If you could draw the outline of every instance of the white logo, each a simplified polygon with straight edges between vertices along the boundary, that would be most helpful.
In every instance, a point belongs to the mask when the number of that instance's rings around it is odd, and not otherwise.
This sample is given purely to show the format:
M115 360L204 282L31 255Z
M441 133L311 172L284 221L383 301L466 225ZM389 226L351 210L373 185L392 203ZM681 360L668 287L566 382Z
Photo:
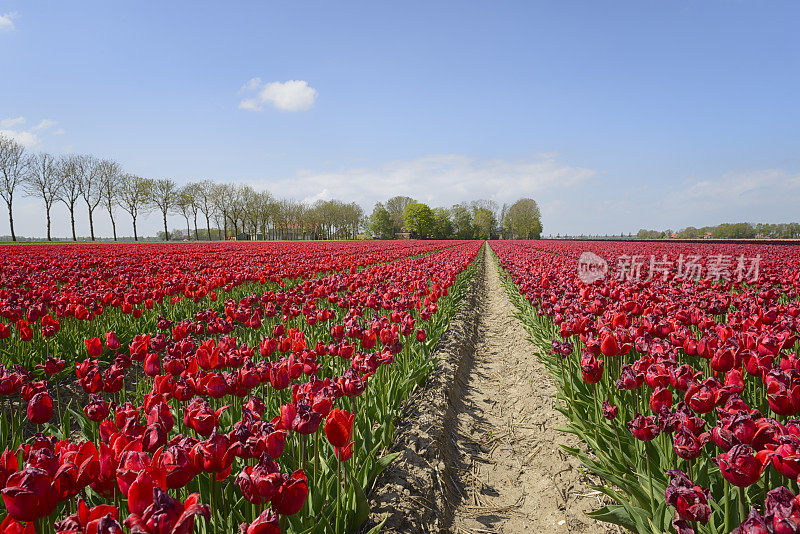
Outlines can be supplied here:
M579 258L578 263L578 278L586 284L590 284L598 280L604 279L608 271L608 264L603 258L591 252L583 252Z

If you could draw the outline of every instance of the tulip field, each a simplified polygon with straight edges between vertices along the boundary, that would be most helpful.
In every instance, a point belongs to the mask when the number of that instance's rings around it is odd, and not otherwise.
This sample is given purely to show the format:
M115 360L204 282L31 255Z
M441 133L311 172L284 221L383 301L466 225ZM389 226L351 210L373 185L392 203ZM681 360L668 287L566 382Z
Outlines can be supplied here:
M590 453L570 449L603 483L594 488L607 495L609 504L590 515L637 532L789 534L800 532L800 418L800 299L800 250L795 246L597 242L501 242L490 243L504 271L505 284L525 325L559 387L561 408L569 421L567 429L589 445ZM600 273L596 279L583 280L580 273ZM584 268L587 251L594 270Z
M475 271L482 241L378 241L354 242L43 245L4 247L0 268L0 451L1 533L331 533L359 531L370 513L368 497L382 471L397 457L390 450L403 403L437 365L431 352L453 317ZM560 409L569 422L564 430L578 436L588 448L565 448L602 482L594 486L607 500L591 517L641 533L800 533L800 254L797 247L778 245L548 241L490 241L485 252L498 260L502 281L547 369L558 384Z
M365 494L394 456L388 453L402 401L423 381L436 363L428 354L446 328L465 290L481 243L477 241L401 241L393 242L235 243L3 247L0 269L0 391L2 397L0 477L3 533L211 533L346 532L356 530L370 512Z

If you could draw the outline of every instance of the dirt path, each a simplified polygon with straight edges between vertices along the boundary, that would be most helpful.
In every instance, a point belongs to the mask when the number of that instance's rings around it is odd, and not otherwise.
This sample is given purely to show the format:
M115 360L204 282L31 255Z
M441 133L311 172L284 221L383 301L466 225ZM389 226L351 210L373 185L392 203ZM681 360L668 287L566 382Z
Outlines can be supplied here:
M560 449L558 443L573 445L578 441L572 436L556 430L567 422L555 408L555 387L534 353L534 348L520 322L512 316L516 309L508 298L499 276L496 260L492 254L486 253L483 274L483 290L476 349L457 412L456 443L461 459L456 469L461 487L462 498L455 511L450 531L458 533L577 532L614 532L583 514L600 506L597 495L586 487L587 482L578 470L578 462Z

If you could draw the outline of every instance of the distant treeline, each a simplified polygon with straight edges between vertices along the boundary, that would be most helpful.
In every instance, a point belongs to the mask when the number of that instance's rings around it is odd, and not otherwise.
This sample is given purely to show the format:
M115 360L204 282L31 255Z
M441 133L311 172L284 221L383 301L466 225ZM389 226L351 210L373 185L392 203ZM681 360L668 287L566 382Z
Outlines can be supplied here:
M708 226L699 228L691 226L675 231L668 229L663 231L642 229L638 231L636 237L643 239L666 239L671 238L682 239L783 239L800 238L800 223L783 223L773 224L761 223L753 224L745 222L738 223L725 223L715 226Z
M368 237L379 239L410 238L427 239L539 239L542 231L541 216L537 203L531 198L522 198L512 204L504 204L500 206L494 201L484 199L456 204L449 208L443 207L431 207L410 197L404 196L395 196L384 202L378 202L369 216L365 219L364 224Z

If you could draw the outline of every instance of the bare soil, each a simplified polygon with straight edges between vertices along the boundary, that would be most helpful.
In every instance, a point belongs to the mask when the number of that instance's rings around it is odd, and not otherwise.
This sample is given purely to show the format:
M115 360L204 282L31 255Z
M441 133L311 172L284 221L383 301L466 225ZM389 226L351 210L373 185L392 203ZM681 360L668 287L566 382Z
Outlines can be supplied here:
M435 354L443 359L425 388L407 404L392 450L402 454L378 480L371 498L372 515L368 527L387 519L382 532L517 533L521 532L600 533L617 531L584 515L602 505L598 493L587 488L588 480L579 470L579 462L561 450L558 445L580 446L578 438L557 430L567 422L556 409L555 388L519 320L512 316L516 310L504 291L494 256L482 250L477 271L464 304L440 342Z

